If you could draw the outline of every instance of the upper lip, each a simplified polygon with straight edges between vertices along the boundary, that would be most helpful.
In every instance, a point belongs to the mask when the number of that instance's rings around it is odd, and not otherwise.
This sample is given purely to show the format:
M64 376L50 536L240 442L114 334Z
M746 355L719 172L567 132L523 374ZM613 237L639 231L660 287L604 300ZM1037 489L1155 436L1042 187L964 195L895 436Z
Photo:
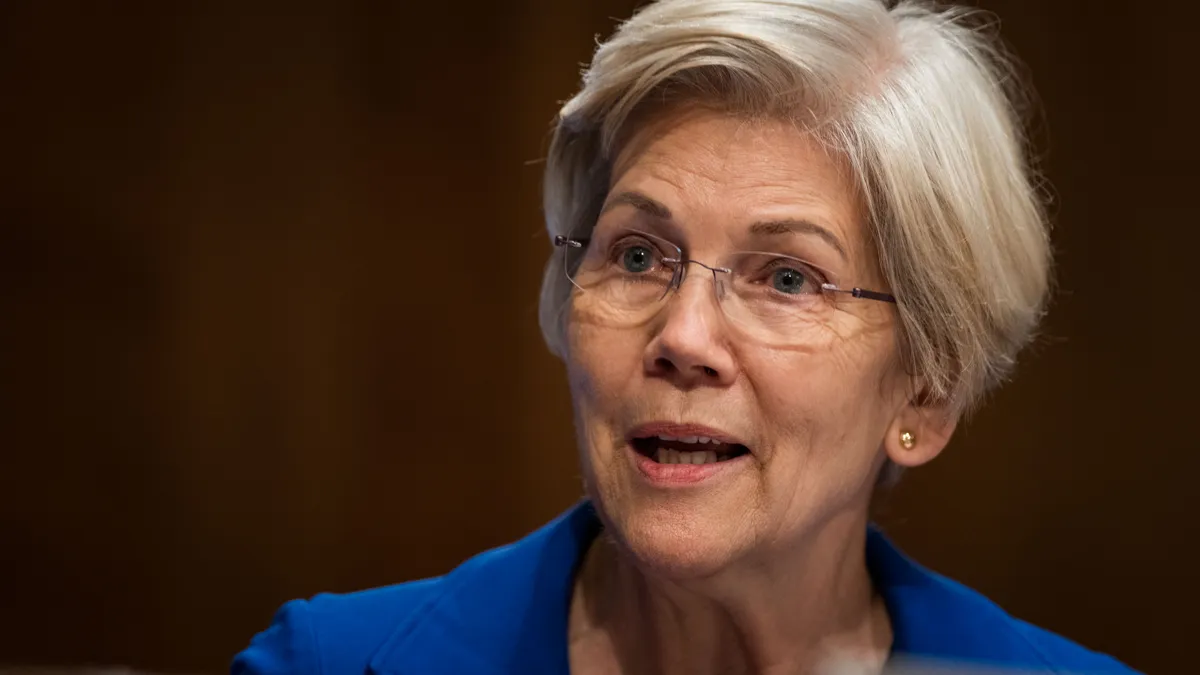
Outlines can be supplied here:
M740 439L724 431L701 424L660 421L654 421L637 425L628 434L628 439L647 438L661 436L671 437L676 439L690 437L704 437L730 445L745 445Z

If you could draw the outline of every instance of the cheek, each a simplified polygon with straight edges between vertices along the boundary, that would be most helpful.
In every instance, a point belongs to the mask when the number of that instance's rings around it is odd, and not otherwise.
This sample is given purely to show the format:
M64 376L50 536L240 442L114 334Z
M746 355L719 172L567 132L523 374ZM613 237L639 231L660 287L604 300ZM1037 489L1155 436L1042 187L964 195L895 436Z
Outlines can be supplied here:
M623 503L628 487L618 478L622 473L616 469L620 450L624 445L621 421L629 416L628 402L636 399L629 390L639 384L641 371L642 341L633 331L614 329L590 323L573 321L568 323L566 363L574 412L577 449L586 490L589 496L599 504Z
M780 355L753 365L749 377L759 374L755 385L763 421L770 427L771 455L766 458L762 489L765 508L770 512L767 539L790 542L801 531L840 512L857 508L870 496L881 454L879 441L886 426L878 384L870 363L848 354L825 353Z
M888 407L886 383L893 380L897 356L893 329L889 321L876 321L870 322L855 320L853 330L841 330L831 326L827 333L827 339L819 351L818 359L821 375L814 378L825 390L832 402L844 401L856 403L861 415Z
M747 362L747 373L753 381L764 419L774 426L775 444L782 456L774 458L776 466L807 473L830 465L870 467L878 453L878 441L892 414L882 384L891 368L890 351L879 340L857 338L850 340L837 340L819 350L765 352L757 359ZM789 475L786 480L795 480L797 476Z
M572 396L580 421L590 426L600 421L611 422L617 415L620 402L626 398L625 394L636 382L641 370L644 339L633 331L614 329L584 321L572 321L568 323L566 363Z
M766 407L774 408L773 412L801 408L818 412L825 408L836 409L843 400L855 400L865 404L877 401L881 390L879 383L886 370L887 357L874 345L863 344L862 340L835 338L821 345L798 349L761 350L758 354L747 354L743 361L746 371L755 384L754 388Z

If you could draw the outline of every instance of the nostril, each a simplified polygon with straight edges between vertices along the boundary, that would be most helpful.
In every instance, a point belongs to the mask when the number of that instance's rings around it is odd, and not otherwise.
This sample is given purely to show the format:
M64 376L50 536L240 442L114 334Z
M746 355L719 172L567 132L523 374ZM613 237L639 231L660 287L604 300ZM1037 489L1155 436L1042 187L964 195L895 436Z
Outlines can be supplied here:
M670 359L663 357L659 357L654 360L654 365L657 372L663 375L670 374L683 371ZM712 367L706 366L695 366L692 372L701 372L707 377L714 378L718 376L718 371Z

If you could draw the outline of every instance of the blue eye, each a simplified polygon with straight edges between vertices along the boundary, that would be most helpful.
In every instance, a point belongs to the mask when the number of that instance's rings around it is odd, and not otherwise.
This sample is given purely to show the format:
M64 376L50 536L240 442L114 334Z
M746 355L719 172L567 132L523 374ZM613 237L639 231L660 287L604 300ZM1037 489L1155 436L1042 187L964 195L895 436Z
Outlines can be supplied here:
M632 273L642 273L650 270L653 266L653 256L651 250L644 246L636 245L630 247L623 252L621 258L621 263L625 271Z
M772 285L777 291L787 294L797 294L809 292L809 287L812 285L804 273L793 268L780 268L773 271L771 278Z

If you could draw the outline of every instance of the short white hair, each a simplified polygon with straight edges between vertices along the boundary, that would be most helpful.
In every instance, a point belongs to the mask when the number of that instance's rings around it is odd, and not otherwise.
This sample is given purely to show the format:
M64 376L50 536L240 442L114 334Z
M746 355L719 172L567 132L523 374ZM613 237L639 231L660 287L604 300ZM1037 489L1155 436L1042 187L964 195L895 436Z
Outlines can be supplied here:
M560 110L545 168L544 210L550 238L593 227L610 186L612 160L637 111L689 100L735 116L787 119L844 157L859 188L870 239L883 277L898 299L900 352L906 369L923 380L924 395L960 414L1009 374L1017 354L1032 337L1046 305L1051 262L1047 220L1021 119L1028 99L1009 57L977 12L904 1L889 8L878 0L661 0L644 7L599 46L578 92ZM539 316L545 340L554 353L565 357L565 309L572 295L561 256L554 255L545 269Z

